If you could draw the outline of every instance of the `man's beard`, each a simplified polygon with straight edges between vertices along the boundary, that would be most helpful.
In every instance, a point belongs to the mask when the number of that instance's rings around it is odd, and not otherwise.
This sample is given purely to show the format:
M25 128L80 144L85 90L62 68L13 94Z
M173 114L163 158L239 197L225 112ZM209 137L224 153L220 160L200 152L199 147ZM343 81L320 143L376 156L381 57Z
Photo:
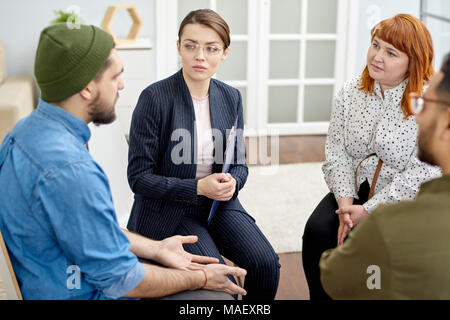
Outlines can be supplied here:
M100 92L90 106L89 110L89 114L92 120L95 125L108 124L113 122L116 118L115 110L114 106L119 96L117 93L117 95L112 105L112 106L106 104L106 103L101 97Z
M431 165L437 166L438 164L433 154L427 149L430 148L432 143L432 137L434 133L434 128L436 127L437 119L435 118L430 124L426 130L419 131L418 140L418 159L423 162L427 163Z

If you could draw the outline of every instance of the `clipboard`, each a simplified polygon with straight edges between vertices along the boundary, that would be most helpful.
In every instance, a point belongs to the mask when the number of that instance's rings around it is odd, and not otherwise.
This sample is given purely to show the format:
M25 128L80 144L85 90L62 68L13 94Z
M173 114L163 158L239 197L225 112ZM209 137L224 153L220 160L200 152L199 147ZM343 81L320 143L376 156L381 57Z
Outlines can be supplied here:
M222 169L222 173L228 173L230 168L230 166L233 161L234 157L234 153L236 141L236 128L238 119L236 119L235 123L232 127L229 135L226 142L226 149L224 155L224 161ZM216 200L214 200L210 210L207 222L209 224L213 217L220 203L220 201Z

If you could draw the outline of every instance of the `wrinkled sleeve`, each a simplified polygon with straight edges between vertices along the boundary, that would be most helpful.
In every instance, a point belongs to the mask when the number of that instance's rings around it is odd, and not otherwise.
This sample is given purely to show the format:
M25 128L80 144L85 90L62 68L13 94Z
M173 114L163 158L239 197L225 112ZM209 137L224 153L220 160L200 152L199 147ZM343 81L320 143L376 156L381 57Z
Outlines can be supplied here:
M417 144L405 169L394 176L391 182L382 189L374 194L372 198L362 205L368 213L372 213L377 206L382 203L396 203L400 201L414 199L419 191L421 184L427 181L437 178L441 176L441 172L439 168L425 163L421 161L417 157Z
M337 200L343 197L357 197L354 187L354 182L353 161L351 156L349 156L345 149L345 128L346 124L345 117L344 95L347 94L344 86L334 97L333 110L330 121L328 133L326 140L325 151L326 159L322 167L324 177L329 189L335 196L336 200Z
M46 214L46 218L52 227L52 232L68 261L78 266L84 279L109 297L118 297L134 288L143 279L143 274L136 256L129 249L130 245L128 239L120 229L115 213L108 182L106 176L100 168L93 162L82 161L73 163L55 171L39 181L36 192L39 200Z

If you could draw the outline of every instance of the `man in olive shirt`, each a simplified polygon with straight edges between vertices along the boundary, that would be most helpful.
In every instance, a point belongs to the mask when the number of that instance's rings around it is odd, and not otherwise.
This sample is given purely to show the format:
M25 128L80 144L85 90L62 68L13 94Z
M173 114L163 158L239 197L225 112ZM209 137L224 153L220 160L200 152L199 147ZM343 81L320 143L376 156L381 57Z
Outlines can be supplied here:
M411 105L414 111L419 128L418 141L418 156L421 161L440 166L443 176L423 184L415 201L402 202L394 205L382 205L366 218L350 233L348 238L341 246L324 252L320 260L321 280L326 293L334 299L450 299L450 114L450 53L444 60L441 70L433 76L428 89L422 97L411 97Z

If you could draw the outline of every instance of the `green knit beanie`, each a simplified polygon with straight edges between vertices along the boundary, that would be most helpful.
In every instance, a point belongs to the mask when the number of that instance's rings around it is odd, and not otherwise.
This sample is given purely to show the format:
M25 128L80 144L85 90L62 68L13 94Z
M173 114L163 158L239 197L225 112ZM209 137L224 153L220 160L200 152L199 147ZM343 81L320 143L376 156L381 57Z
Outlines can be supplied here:
M41 33L35 60L35 76L38 84L41 90L41 98L48 102L55 102L63 100L81 91L94 78L104 65L114 45L113 37L103 30L94 26L80 25L80 28L69 28L64 22L46 27Z

